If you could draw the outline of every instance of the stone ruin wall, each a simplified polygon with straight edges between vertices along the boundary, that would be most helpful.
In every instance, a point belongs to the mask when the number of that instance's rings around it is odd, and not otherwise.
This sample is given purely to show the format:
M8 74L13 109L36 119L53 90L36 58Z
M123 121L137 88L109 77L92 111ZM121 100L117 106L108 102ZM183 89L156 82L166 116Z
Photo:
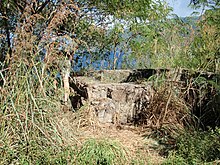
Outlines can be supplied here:
M72 104L74 107L76 109L85 104L85 100L89 105L91 110L94 111L100 122L105 123L120 123L124 124L132 121L136 116L143 108L147 108L151 101L155 92L153 88L152 82L148 82L144 81L151 77L156 75L156 76L164 74L167 81L173 82L174 81L180 84L186 83L187 79L198 76L196 74L202 75L209 79L215 78L215 75L211 73L196 73L192 76L187 70L179 70L157 69L159 70L151 69L146 69L142 70L110 70L90 72L82 75L73 77L74 82L72 80L71 86L76 93L72 98ZM143 83L138 82L143 80Z

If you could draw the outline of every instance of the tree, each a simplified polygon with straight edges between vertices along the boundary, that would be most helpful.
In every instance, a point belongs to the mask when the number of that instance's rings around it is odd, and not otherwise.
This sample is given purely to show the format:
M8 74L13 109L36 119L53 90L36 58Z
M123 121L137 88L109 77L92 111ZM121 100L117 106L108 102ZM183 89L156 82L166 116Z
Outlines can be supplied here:
M197 65L198 69L211 71L214 72L219 72L219 68L220 48L220 39L219 41L220 35L220 18L220 14L219 9L215 9L213 10L207 10L202 17L202 18L198 24L197 29L197 31L193 42L191 46L191 51L195 58L198 62Z
M201 17L201 18L197 24L197 27L194 40L191 46L191 52L194 56L197 62L197 67L200 69L216 72L219 72L219 66L220 49L219 45L220 43L219 39L220 31L220 11L220 1L218 0L192 0L191 2L193 7L197 8L201 8L202 6L205 11Z

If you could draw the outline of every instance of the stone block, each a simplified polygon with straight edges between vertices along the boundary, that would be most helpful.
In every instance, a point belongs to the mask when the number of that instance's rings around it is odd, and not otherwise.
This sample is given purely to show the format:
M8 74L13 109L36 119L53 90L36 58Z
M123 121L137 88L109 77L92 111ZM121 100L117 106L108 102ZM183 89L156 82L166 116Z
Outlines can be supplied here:
M87 96L88 96L87 100L89 103L90 107L96 114L100 122L105 123L116 123L114 122L122 123L126 123L129 121L131 121L134 116L137 112L137 107L140 108L145 108L146 105L150 103L152 89L149 86L141 84L123 83L104 83L92 81L85 81L85 78L83 82L82 83L82 78L80 78L80 84L84 84L83 89L87 92Z

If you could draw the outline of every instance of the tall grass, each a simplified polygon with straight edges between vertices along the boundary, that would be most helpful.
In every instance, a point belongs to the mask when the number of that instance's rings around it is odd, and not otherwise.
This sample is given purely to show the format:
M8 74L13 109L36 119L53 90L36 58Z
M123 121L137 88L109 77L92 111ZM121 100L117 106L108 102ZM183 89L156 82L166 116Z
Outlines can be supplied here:
M44 82L44 87L36 75L40 68L38 63L34 64L31 68L26 65L24 61L18 61L10 66L10 72L4 77L6 81L0 93L1 97L0 126L0 164L13 164L17 163L22 164L26 163L31 164L35 164L42 159L47 159L47 155L52 155L55 157L60 154L62 150L64 150L64 143L60 131L57 126L58 123L55 119L56 112L60 110L60 102L56 100L57 95L45 95L52 86L49 80Z
M0 115L0 164L60 164L60 162L65 163L68 159L65 153L70 151L64 141L60 127L56 117L58 112L61 110L60 98L63 97L62 87L55 90L55 87L53 83L54 79L51 75L52 71L51 67L57 68L53 63L54 61L46 59L54 57L57 52L57 47L52 47L49 39L45 41L40 39L38 33L42 33L37 30L41 25L37 23L44 19L42 15L31 13L32 4L29 4L17 17L21 19L16 20L16 26L13 32L13 42L11 54L7 55L6 59L2 65L8 70L3 73L1 70L1 77L4 81L0 92L1 100L0 104L1 108ZM60 17L55 17L45 29L50 35L57 26L57 23L66 17L62 15L63 11L55 13ZM42 55L42 44L48 53ZM46 61L41 61L44 56ZM53 29L50 28L52 25Z

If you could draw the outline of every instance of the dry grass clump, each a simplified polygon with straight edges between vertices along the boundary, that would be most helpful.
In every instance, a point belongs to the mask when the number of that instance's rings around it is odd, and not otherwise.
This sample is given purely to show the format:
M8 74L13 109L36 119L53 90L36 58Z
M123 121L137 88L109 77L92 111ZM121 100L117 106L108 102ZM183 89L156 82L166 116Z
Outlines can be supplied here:
M166 156L169 154L169 151L175 149L177 144L176 140L179 136L182 133L188 129L192 129L195 128L195 121L194 117L190 108L185 101L184 96L186 88L182 82L178 82L174 76L174 80L169 80L165 78L157 77L157 80L154 80L154 87L155 91L149 105L143 109L139 110L135 117L134 124L139 127L142 127L143 131L143 136L157 140L159 146L155 148L156 153L159 153L159 155Z
M184 102L184 100L178 97L175 91L175 89L170 89L165 86L159 89L159 90L155 92L153 99L150 103L150 105L139 114L141 119L139 122L148 126L155 128L160 128L163 126L171 123L178 126L184 126L188 120L188 114L187 107Z
M147 114L149 114L149 118L152 119L152 123L150 123L152 127L160 128L166 125L172 124L178 127L184 127L184 126L188 121L189 113L183 99L178 96L175 90L165 86L155 93L153 100L148 109L151 111Z

